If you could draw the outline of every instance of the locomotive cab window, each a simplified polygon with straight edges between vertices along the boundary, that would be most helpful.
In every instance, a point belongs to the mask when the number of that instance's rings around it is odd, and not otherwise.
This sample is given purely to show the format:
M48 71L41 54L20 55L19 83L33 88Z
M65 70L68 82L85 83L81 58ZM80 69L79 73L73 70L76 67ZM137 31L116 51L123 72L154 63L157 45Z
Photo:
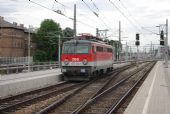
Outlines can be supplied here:
M89 53L89 46L87 45L80 45L82 44L76 46L76 53L79 54L85 54Z
M89 52L89 45L87 44L88 45L84 44L65 44L63 49L63 53L68 54L88 54Z
M63 53L70 54L75 52L75 46L70 44L71 45L67 44L69 45L64 45L63 52Z

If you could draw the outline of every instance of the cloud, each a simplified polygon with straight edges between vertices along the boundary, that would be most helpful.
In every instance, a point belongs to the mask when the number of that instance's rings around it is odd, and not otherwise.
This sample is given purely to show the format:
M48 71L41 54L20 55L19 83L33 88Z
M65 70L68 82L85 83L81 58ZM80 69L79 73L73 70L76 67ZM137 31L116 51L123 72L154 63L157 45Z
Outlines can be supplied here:
M108 34L113 34L113 36L118 35L118 22L121 21L122 23L122 36L127 36L129 41L135 40L135 36L136 32L145 33L147 34L141 34L141 44L143 45L149 42L153 41L154 43L158 43L159 37L155 35L151 35L149 31L141 29L139 30L134 26L138 26L138 28L145 27L155 26L160 24L164 24L166 18L170 18L170 1L168 0L120 0L122 1L116 0L112 0L115 5L128 17L124 17L108 0L94 0L91 3L91 0L84 0L91 8L93 10L99 14L99 17L96 17L90 9L80 0L57 0L68 7L63 7L62 5L57 3L52 0L32 0L32 1L54 10L60 10L66 15L73 18L73 7L76 2L77 8L77 20L82 22L86 24L84 24L77 22L78 33L84 32L87 33L87 32L91 33L95 35L96 28L105 29L109 26L110 30ZM29 2L29 0L0 0L0 15L5 17L9 22L16 21L16 22L25 24L26 26L31 25L37 26L38 28L42 20L48 18L53 19L60 24L62 28L69 27L73 28L73 21L51 11L41 7L33 3ZM157 28L149 28L150 31L157 32ZM99 10L99 13L93 4L94 2ZM119 38L113 37L111 39L117 40ZM130 23L127 18L133 22L133 24Z

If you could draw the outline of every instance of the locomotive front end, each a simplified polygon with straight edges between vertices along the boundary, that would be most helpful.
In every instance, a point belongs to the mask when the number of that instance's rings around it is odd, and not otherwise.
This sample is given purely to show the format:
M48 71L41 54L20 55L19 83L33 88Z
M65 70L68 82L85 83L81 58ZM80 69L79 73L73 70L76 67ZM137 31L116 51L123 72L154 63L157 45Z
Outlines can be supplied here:
M62 72L64 75L64 79L67 80L89 80L89 79L91 75L92 64L91 47L91 43L87 41L82 41L75 40L71 41L68 41L63 44L62 59Z

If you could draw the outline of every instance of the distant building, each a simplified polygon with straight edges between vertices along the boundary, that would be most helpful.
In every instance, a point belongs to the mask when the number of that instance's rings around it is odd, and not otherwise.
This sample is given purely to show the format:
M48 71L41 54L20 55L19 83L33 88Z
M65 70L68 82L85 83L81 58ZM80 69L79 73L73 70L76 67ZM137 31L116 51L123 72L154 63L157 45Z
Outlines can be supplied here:
M18 25L16 22L10 23L4 20L4 18L0 16L0 57L24 57L28 56L28 36L29 32L27 28L25 28L23 24ZM31 54L32 56L34 51L36 47L36 46L32 39L32 37L34 33L33 32L29 33L31 34Z

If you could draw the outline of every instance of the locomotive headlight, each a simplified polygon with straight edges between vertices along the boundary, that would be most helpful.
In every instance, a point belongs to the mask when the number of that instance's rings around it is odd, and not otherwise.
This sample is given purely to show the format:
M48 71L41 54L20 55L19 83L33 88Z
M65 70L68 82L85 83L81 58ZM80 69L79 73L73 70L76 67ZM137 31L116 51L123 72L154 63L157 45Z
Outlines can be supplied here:
M65 65L68 65L69 63L67 59L65 59L64 62Z
M87 65L88 63L87 59L84 59L83 62L84 65Z

